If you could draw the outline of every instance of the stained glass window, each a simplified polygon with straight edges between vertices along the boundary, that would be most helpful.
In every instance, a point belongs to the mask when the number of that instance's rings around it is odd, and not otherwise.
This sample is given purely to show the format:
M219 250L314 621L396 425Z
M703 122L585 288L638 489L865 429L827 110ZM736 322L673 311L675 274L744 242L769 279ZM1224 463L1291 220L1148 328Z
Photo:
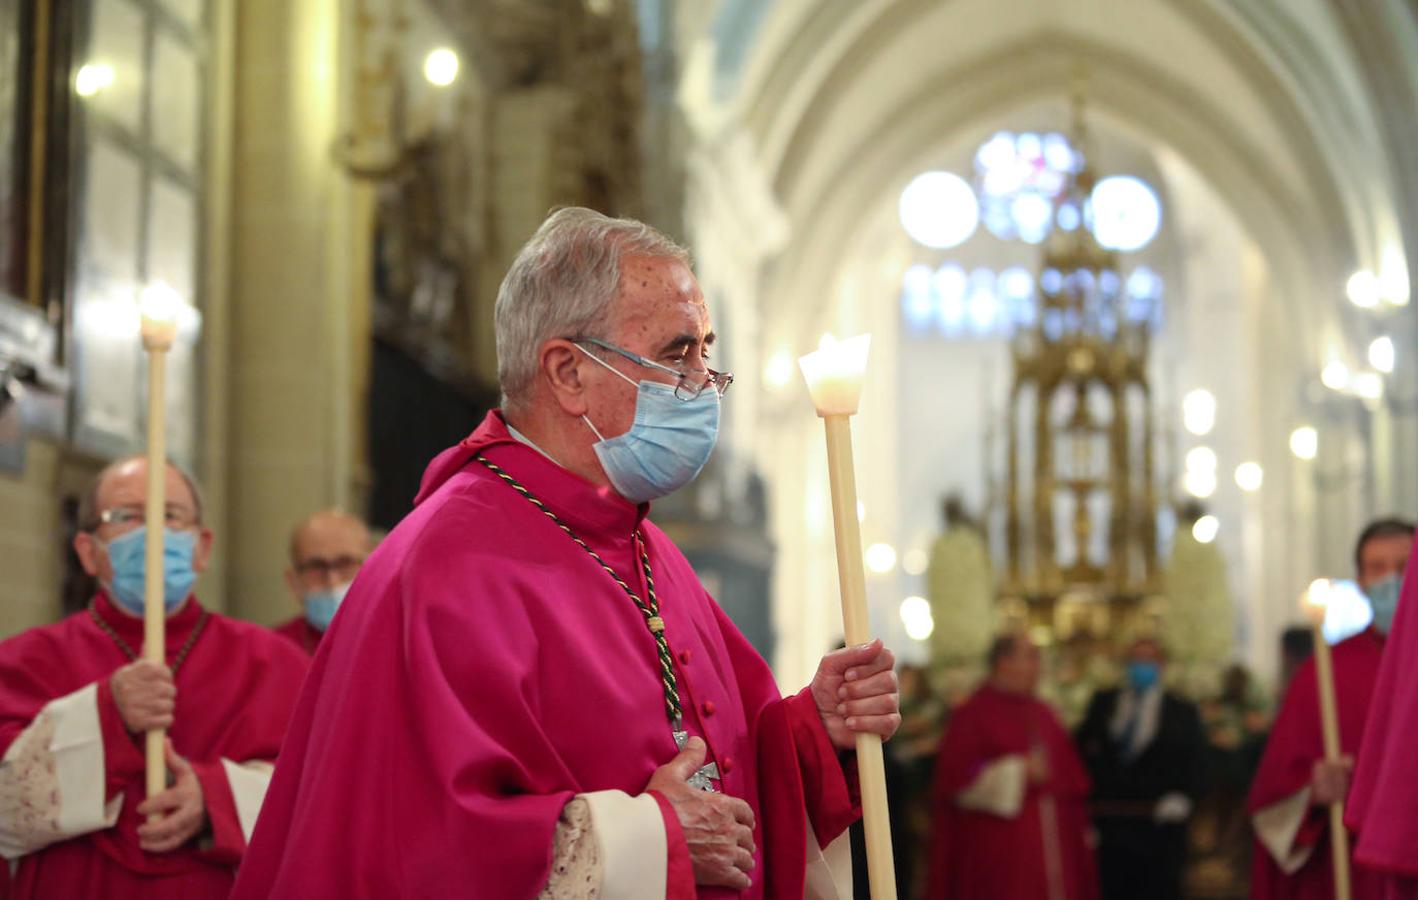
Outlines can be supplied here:
M992 234L1004 240L1022 240L1032 244L1040 243L1048 234L1055 199L1063 187L1067 177L1076 168L1076 155L1062 134L1013 133L1001 131L988 140L976 152L974 164L983 222Z
M1052 268L1033 276L1038 251L1020 245L1040 245L1055 227L1067 232L1087 227L1101 245L1125 254L1145 248L1157 236L1162 220L1161 202L1153 188L1137 176L1117 175L1101 179L1088 199L1080 203L1062 194L1084 161L1063 134L1000 131L981 144L974 155L974 185L950 171L929 171L914 178L899 198L901 225L917 244L936 250L954 250L972 239L1003 242L1024 251L1017 264L1004 266L1000 271L978 267L967 270L953 254L920 252L903 277L902 313L911 330L957 338L984 338L1007 335L1038 321L1036 290L1055 294L1065 289L1094 294L1093 272L1064 273ZM1150 323L1154 332L1162 328L1162 278L1144 265L1121 273L1103 271L1097 292L1118 300L1116 310L1090 317L1110 338L1126 324ZM1076 328L1080 325L1045 315L1044 326L1049 332Z

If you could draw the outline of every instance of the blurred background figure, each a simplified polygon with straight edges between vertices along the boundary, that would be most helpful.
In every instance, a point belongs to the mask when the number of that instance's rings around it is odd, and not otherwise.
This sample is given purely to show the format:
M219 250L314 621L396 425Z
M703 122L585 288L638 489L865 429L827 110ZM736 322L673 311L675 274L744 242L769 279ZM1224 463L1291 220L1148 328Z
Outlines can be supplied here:
M896 783L900 788L890 796L893 818L893 846L898 862L898 887L903 897L915 896L925 887L932 816L931 787L942 731L949 717L949 703L932 688L926 669L916 665L902 665L899 670L902 724L885 748L897 774Z
M1086 801L1091 784L1069 736L1051 710L1035 697L1040 673L1040 650L1024 634L1012 633L997 638L989 648L987 681L952 715L939 751L933 795L936 808L928 897L939 900L1090 900L1097 894L1097 876L1089 832Z
M1354 757L1361 749L1366 719L1386 640L1397 606L1399 587L1414 537L1414 524L1400 519L1380 519L1369 524L1358 537L1354 552L1355 579L1374 607L1371 627L1336 644L1333 649L1333 673L1342 761L1328 762L1323 751L1318 684L1313 659L1301 665L1291 680L1247 800L1258 845L1254 853L1251 896L1255 900L1282 900L1327 897L1333 888L1333 870L1329 847L1329 819L1326 807L1347 798ZM1376 874L1359 866L1350 866L1354 900L1380 900L1384 888ZM1352 855L1355 844L1352 834L1349 846Z
M1250 827L1244 801L1261 755L1269 725L1270 695L1260 687L1245 666L1235 663L1225 670L1221 692L1202 701L1200 711L1207 738L1203 800L1191 824L1192 869L1189 884L1193 896L1236 898L1243 897L1251 863Z
M1285 629L1281 634L1280 647L1280 659L1278 675L1276 682L1276 693L1277 701L1284 696L1294 675L1305 662L1309 660L1313 652L1313 630L1308 626L1293 626Z
M314 513L295 527L289 541L290 565L286 572L286 582L302 613L277 626L276 631L294 641L312 656L361 566L372 549L372 541L368 527L361 519L339 510L332 509Z
M1197 706L1163 687L1164 652L1158 640L1146 638L1133 641L1124 658L1124 685L1096 693L1075 738L1093 782L1091 809L1098 836L1098 860L1103 900L1180 900L1187 849L1187 826L1202 791L1204 738Z
M1413 735L1418 732L1418 576L1415 572L1414 558L1411 554L1379 675L1345 817L1346 823L1360 833L1354 856L1358 862L1380 874L1386 900L1413 900L1418 897L1418 870L1413 866L1414 848L1418 846L1418 779L1413 762Z

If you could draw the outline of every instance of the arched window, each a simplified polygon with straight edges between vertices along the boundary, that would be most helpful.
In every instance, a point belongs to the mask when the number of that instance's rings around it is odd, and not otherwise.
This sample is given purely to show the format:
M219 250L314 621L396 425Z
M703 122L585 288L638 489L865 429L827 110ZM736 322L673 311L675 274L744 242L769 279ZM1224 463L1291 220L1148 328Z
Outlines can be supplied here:
M1055 199L1076 167L1076 155L1062 134L1048 134L999 132L981 145L976 154L974 163L983 221L991 233L1003 240L1022 240L1032 245L1042 242L1050 230Z
M1035 276L1038 246L1056 228L1067 233L1086 226L1101 245L1123 254L1143 250L1158 234L1162 220L1161 202L1154 188L1132 174L1101 178L1088 199L1080 204L1061 195L1083 160L1063 134L1000 131L981 144L975 153L973 182L949 171L933 170L920 174L905 187L898 202L902 228L922 249L903 276L901 311L911 331L955 338L986 338L1006 335L1037 322L1037 289L1056 294L1063 286L1064 274L1050 269ZM1116 316L1104 323L1110 336L1125 324L1149 323L1154 333L1161 328L1163 284L1156 272L1144 265L1122 275L1104 271L1101 291L1109 297L1125 296ZM1018 248L1019 262L996 271L978 267L964 269L958 248L984 240ZM1069 323L1045 321L1045 328L1064 328Z

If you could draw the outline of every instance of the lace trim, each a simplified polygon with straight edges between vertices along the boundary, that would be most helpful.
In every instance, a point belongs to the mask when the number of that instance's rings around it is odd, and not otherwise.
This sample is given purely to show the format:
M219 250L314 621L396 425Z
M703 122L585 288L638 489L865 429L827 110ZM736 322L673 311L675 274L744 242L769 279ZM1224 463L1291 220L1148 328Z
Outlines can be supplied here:
M539 900L594 900L599 897L604 874L599 843L594 832L590 804L578 797L569 802L563 809L555 831L551 872L547 885L539 894Z
M49 748L57 727L53 715L43 711L35 722L21 733L10 746L0 767L0 850L21 850L26 847L41 846L69 836L61 830L59 819L62 801L55 757Z

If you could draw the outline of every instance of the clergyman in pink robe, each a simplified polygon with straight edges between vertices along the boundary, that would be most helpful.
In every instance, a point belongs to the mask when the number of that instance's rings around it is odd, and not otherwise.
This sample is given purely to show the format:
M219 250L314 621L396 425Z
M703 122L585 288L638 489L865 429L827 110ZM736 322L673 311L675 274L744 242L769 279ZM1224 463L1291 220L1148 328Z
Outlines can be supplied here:
M649 504L697 476L715 443L720 398L732 378L705 365L714 334L684 251L641 223L565 208L552 214L514 261L497 303L499 371L508 404L429 465L415 507L366 561L319 647L234 894L235 900L428 897L460 892L486 899L581 895L589 885L606 897L805 897L835 893L824 853L858 815L851 747L858 730L889 736L900 722L891 654L875 641L827 654L808 688L784 698L766 664L708 594L682 553L647 517Z
M850 784L805 692L782 699L768 667L708 595L684 558L637 506L581 481L511 438L499 414L491 413L474 435L433 461L416 508L370 557L315 658L234 897L429 897L460 883L480 897L533 898L548 880L555 825L574 796L603 790L639 795L650 773L677 751L663 715L661 693L654 647L639 611L586 553L472 456L481 451L553 507L618 572L635 573L636 534L644 534L684 700L685 726L706 741L725 791L748 800L757 815L758 880L749 896L801 897L809 826L820 843L835 839L857 815ZM664 814L673 867L677 822ZM670 870L668 884L690 877Z

